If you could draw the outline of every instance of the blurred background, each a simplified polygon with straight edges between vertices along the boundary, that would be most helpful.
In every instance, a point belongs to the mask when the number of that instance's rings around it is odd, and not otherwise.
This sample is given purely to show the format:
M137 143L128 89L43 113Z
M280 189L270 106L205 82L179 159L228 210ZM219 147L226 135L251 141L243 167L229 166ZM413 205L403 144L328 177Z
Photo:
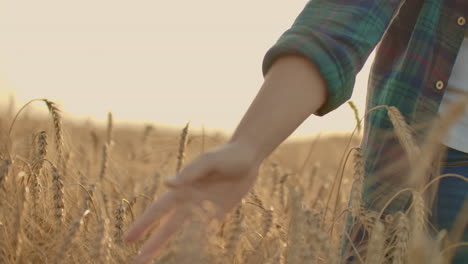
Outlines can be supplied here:
M306 4L305 0L285 0L281 1L261 0L252 1L244 0L233 1L215 0L183 1L164 0L150 1L62 1L10 1L0 0L0 103L6 106L10 95L14 95L18 107L33 98L47 98L58 102L69 118L104 120L108 111L112 111L116 119L137 122L142 121L181 126L190 120L193 127L200 127L202 123L208 128L229 131L234 129L256 94L263 81L261 65L264 54L291 25ZM311 116L293 135L308 135L320 131L350 131L356 124L348 105L344 106L323 118ZM364 110L366 86L372 56L358 76L353 98L362 115Z

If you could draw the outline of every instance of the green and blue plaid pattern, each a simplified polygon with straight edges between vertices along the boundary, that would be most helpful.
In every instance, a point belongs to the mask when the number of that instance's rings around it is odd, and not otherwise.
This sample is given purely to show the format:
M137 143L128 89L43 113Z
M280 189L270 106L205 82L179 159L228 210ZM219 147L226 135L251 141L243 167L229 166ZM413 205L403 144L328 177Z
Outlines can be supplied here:
M459 49L463 40L468 23L462 23L464 19L468 20L468 1L462 0L310 0L293 24L266 53L262 68L264 76L278 57L292 54L306 56L316 65L327 83L328 98L324 106L318 111L317 115L324 115L340 106L350 98L353 90L356 74L360 71L371 52L376 48L376 55L369 78L366 110L379 105L395 106L401 111L407 121L415 130L416 140L420 143L423 139L428 126L437 116L440 103ZM366 183L365 198L370 203L375 203L375 198L372 192L382 183L372 178L385 174L386 179L397 179L407 171L404 167L390 172L384 169L391 163L403 157L403 151L395 137L391 135L392 126L384 108L371 113L366 120L362 146L365 158ZM403 209L404 204L392 204L392 211Z
M438 115L439 106L468 26L468 0L310 0L293 24L266 53L262 68L264 76L278 57L286 55L300 55L309 59L316 65L327 83L328 98L324 106L318 111L317 115L324 115L340 106L350 98L354 87L356 74L360 71L371 52L376 48L376 55L369 78L366 110L381 105L395 106L401 111L407 122L413 129L417 143L422 143L430 125ZM393 127L384 108L371 113L366 119L363 139L361 145L364 152L365 164L365 185L363 199L366 207L379 211L383 204L399 188L386 188L390 186L396 187L408 176L409 164L391 167L395 162L407 159L401 146L392 132ZM410 197L400 196L385 211L390 214L407 208Z

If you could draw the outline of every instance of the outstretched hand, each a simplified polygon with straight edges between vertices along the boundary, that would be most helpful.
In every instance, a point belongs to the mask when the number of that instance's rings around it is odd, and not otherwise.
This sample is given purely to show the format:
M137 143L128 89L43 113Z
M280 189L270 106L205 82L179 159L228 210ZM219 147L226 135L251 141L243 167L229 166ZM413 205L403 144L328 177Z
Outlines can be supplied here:
M171 189L149 206L143 214L137 219L126 233L124 239L128 242L134 242L140 239L159 223L156 229L142 247L134 263L149 263L169 239L183 224L190 216L194 212L194 208L202 209L204 202L209 201L214 207L214 212L211 216L212 219L224 217L228 212L234 208L249 191L256 179L260 162L255 160L253 153L247 147L240 144L231 142L201 155L185 167L173 178L169 179L165 184Z

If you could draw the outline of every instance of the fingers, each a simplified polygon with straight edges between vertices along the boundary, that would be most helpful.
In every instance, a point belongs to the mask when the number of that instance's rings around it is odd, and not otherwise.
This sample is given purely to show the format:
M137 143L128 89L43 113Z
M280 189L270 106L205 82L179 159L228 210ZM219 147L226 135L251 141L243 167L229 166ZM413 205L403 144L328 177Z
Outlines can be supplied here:
M189 164L184 168L178 174L171 178L166 181L166 185L173 188L190 183L196 180L201 178L209 173L212 169L208 160L206 154L202 157Z
M153 258L157 255L158 251L164 246L169 239L182 225L187 218L189 214L189 210L187 206L183 206L183 207L177 210L173 211L163 225L159 227L157 231L154 232L148 240L143 246L140 253L133 262L138 264L147 263Z
M124 239L128 242L133 242L142 238L143 235L150 229L154 222L161 218L167 214L172 210L174 210L177 203L176 195L174 191L170 191L162 195L162 197L156 201L149 207L146 210L142 216L134 222L134 224L125 232Z

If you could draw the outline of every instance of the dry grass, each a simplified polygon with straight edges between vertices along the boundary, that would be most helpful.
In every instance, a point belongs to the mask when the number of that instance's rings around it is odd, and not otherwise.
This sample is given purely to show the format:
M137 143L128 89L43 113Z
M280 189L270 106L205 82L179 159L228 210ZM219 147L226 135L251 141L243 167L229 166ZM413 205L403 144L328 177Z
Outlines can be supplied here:
M193 134L188 131L188 123L180 133L169 133L155 126L129 127L120 126L109 112L107 126L98 126L88 122L82 124L67 122L60 115L59 107L49 100L42 99L48 108L52 122L38 118L14 116L11 109L0 116L0 149L0 263L129 263L141 244L127 245L121 241L122 234L129 225L152 201L165 192L164 177L172 174L205 150L225 142L227 138L217 134ZM323 136L312 141L288 142L280 146L263 164L256 184L244 201L223 222L212 226L213 234L207 237L199 231L197 218L192 220L168 245L155 262L160 264L183 263L270 263L274 264L291 263L341 263L339 257L342 250L341 238L350 239L355 235L343 233L347 214L352 213L351 223L364 228L369 244L348 243L345 255L355 255L355 263L424 263L429 257L433 263L445 263L450 256L454 245L442 243L443 232L434 238L428 235L427 207L423 193L428 186L407 189L413 196L413 203L409 211L388 215L362 208L361 193L363 189L364 165L358 137L341 136L329 137ZM415 160L421 152L412 137L412 131L397 108L387 106L388 114L395 127L396 134L409 158ZM352 149L355 154L348 163L339 159ZM55 148L49 148L48 136L53 135ZM423 145L426 154L432 155L435 149ZM422 174L418 169L413 169L412 174ZM355 192L349 196L352 184Z

